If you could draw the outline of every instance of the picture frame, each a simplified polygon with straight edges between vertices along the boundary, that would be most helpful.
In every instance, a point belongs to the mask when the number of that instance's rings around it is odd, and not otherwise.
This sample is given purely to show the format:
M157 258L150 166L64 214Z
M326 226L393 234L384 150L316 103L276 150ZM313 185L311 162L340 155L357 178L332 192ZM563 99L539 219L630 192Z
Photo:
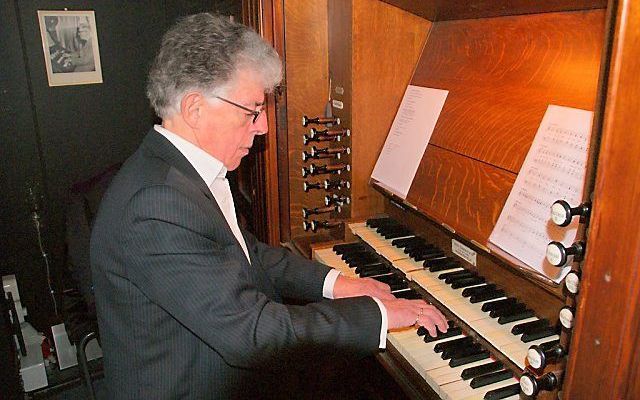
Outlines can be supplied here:
M49 86L59 86L103 83L98 42L97 30L94 11L38 10L37 12L40 29L44 57Z

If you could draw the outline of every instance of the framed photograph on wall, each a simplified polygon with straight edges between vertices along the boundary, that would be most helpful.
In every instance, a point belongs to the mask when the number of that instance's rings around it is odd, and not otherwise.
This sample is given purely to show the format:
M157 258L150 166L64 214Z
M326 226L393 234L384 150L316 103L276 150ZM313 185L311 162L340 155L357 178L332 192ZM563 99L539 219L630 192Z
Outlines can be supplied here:
M46 11L38 10L38 17L49 86L57 86L102 83L102 76L96 25L94 11Z

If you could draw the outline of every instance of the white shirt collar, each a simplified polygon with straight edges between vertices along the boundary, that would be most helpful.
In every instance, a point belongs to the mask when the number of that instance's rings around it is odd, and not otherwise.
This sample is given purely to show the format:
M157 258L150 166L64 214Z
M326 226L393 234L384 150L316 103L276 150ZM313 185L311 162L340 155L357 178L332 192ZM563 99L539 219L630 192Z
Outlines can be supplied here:
M204 181L209 188L213 182L217 178L225 179L227 170L222 162L200 148L178 135L159 125L154 125L154 129L172 143L185 157L192 165Z

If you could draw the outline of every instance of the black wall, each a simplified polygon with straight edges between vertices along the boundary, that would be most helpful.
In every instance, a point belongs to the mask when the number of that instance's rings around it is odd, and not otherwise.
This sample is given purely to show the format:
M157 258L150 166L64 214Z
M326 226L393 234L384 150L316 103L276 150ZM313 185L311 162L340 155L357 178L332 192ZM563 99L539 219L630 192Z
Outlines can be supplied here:
M201 11L215 11L240 18L242 0L220 1L209 0L81 1L74 0L60 1L2 0L0 6L0 183L0 275L16 273L23 299L35 326L42 331L61 320L54 313L47 286L46 265L40 251L32 215L35 206L39 209L43 225L43 245L49 257L54 290L59 297L63 288L64 238L64 208L69 187L75 182L86 180L132 153L156 119L144 95L147 70L163 32L177 17ZM103 79L102 84L53 87L48 86L36 10L62 10L66 7L70 10L93 10L95 14Z

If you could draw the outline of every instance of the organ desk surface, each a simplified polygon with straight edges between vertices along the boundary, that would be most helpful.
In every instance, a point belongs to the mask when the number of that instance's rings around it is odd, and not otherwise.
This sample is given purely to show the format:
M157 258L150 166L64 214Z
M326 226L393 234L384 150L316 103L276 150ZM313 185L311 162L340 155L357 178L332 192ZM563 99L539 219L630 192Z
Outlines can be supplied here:
M262 21L285 61L286 78L270 111L277 136L281 239L307 255L315 248L317 256L327 262L340 260L325 243L356 242L352 232L368 238L367 249L383 253L378 246L391 247L391 241L376 241L374 232L363 234L364 222L382 214L402 223L412 235L420 235L471 274L467 279L481 277L532 311L528 321L545 318L553 332L541 339L513 345L490 336L448 301L437 278L419 269L396 271L410 289L436 303L473 342L486 349L514 375L506 381L517 382L526 371L538 377L557 371L563 398L639 398L638 358L633 356L639 325L637 302L638 230L635 225L640 199L637 188L640 142L634 122L639 112L640 73L640 9L630 0L489 1L391 0L264 0ZM586 259L571 266L582 275L578 295L521 268L516 260L488 249L488 239L523 162L548 104L560 105L595 111L584 196L594 206L587 224L582 224L577 237L587 242ZM406 199L398 199L369 178L407 84L450 90L448 97ZM433 385L439 379L419 371L420 355L409 353L398 340L404 333L391 333L388 351L379 357L392 374L415 397L436 396L457 398L462 388ZM544 369L533 371L524 358L529 344L557 341L569 356L550 357ZM452 238L478 253L476 266L451 253ZM570 329L562 328L557 316L563 306L572 309L576 317ZM303 117L329 116L331 124L302 126ZM556 398L559 389L541 391L540 398ZM310 129L328 130L317 143ZM429 290L429 278L439 289Z

